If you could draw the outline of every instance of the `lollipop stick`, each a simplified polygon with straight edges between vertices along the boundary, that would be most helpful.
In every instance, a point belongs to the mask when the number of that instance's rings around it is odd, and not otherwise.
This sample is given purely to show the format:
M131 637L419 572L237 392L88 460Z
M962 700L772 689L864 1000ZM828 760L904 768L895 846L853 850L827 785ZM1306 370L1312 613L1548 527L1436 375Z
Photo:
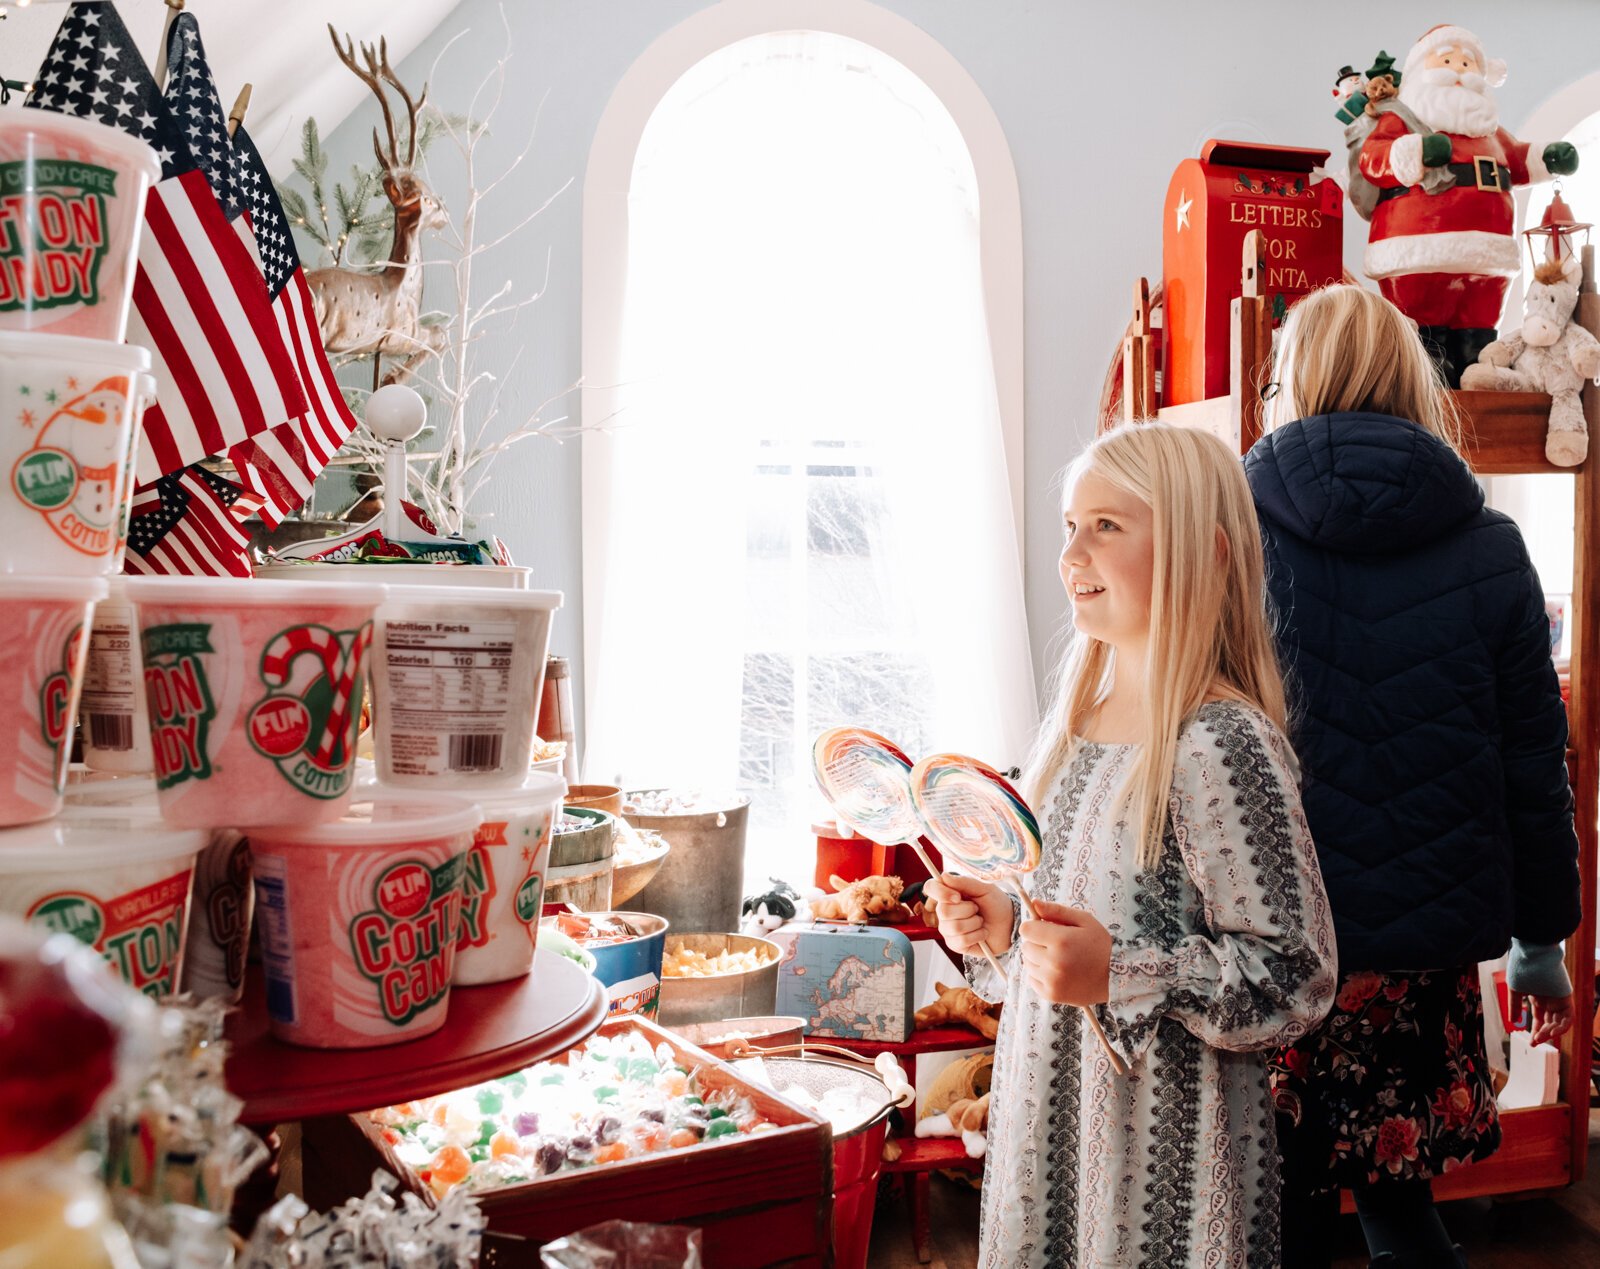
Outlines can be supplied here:
M1092 1008L1080 1007L1091 1029L1099 1041L1114 1071L1119 1075L1125 1075L1128 1071L1126 1065L1112 1049L1100 1023ZM1009 887L1019 900L1030 920L1040 920L1037 909L1018 879L1013 875L1008 874L1005 879L1009 883Z
M932 877L943 880L943 872L935 866L918 839L912 839L906 843L916 854ZM1008 976L985 941L980 943L978 949L998 976L1004 981Z

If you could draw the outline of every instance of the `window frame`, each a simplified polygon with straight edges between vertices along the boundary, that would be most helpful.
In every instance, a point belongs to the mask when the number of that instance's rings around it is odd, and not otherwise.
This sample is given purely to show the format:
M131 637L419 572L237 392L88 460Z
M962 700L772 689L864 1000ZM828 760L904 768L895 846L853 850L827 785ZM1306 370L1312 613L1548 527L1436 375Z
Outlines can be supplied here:
M911 22L863 0L741 0L704 9L657 38L624 73L602 113L589 154L583 190L581 453L584 698L592 700L605 615L602 570L610 542L612 471L604 422L616 413L628 259L628 200L636 152L650 118L674 82L704 58L743 39L801 29L834 34L857 40L893 57L924 82L950 113L970 154L978 184L980 268L1020 571L1025 564L1023 262L1020 198L1014 162L998 117L972 76L943 46Z

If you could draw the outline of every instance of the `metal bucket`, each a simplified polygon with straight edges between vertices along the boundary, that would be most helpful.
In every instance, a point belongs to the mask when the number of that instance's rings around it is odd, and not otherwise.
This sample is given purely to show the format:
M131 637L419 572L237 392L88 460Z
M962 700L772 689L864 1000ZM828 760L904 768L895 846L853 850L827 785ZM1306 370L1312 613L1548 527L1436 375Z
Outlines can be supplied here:
M665 1026L709 1022L732 1017L773 1014L775 1007L780 954L777 945L759 937L739 934L670 934L666 941L668 953L686 948L712 956L725 952L755 951L772 959L753 970L705 976L661 977L660 1023Z
M766 1057L764 1061L775 1088L802 1087L815 1098L842 1086L864 1095L881 1095L881 1106L859 1122L835 1133L833 1153L833 1189L832 1248L834 1269L865 1269L883 1150L894 1100L886 1084L868 1068L824 1059Z
M633 908L666 916L675 931L720 933L737 930L744 891L744 853L749 807L748 801L722 810L691 814L655 815L624 811L632 825L660 833L672 846L669 854L653 880L630 901ZM643 790L647 794L662 790Z

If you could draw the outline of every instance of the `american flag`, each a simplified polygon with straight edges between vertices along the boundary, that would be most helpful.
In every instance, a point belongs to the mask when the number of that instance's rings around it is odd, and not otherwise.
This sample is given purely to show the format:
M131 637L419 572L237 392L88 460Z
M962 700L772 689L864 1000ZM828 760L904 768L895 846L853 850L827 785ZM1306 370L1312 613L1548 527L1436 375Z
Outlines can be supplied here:
M260 258L271 304L285 344L293 351L309 407L305 414L231 448L228 453L244 485L265 498L260 517L272 528L308 498L315 479L356 427L324 352L312 299L294 246L291 230L263 161L242 125L234 136L235 175Z
M251 537L241 522L261 506L262 498L201 467L193 465L136 490L130 523L125 571L132 574L173 574L251 577L252 570L249 552Z
M232 162L222 114L191 16L181 14L170 32L169 61L173 71L164 100L122 21L108 2L70 5L26 104L97 120L143 139L157 151L164 169L147 200L128 339L151 349L160 400L146 412L136 475L145 482L221 452L306 411L305 397L291 355L285 347L253 255L234 230L208 179L208 171L221 181L225 198L233 198Z

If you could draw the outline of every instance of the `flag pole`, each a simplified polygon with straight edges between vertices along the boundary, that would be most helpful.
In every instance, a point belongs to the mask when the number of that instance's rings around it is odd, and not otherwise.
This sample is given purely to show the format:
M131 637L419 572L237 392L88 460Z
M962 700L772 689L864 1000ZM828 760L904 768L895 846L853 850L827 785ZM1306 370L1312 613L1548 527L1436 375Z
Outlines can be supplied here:
M165 0L168 10L164 23L158 54L158 58L154 71L154 78L159 92L165 92L168 69L168 59L167 48L172 25L179 13L183 11L187 0Z
M228 115L227 128L230 139L236 135L238 128L242 125L249 107L253 86L249 83L245 83Z

